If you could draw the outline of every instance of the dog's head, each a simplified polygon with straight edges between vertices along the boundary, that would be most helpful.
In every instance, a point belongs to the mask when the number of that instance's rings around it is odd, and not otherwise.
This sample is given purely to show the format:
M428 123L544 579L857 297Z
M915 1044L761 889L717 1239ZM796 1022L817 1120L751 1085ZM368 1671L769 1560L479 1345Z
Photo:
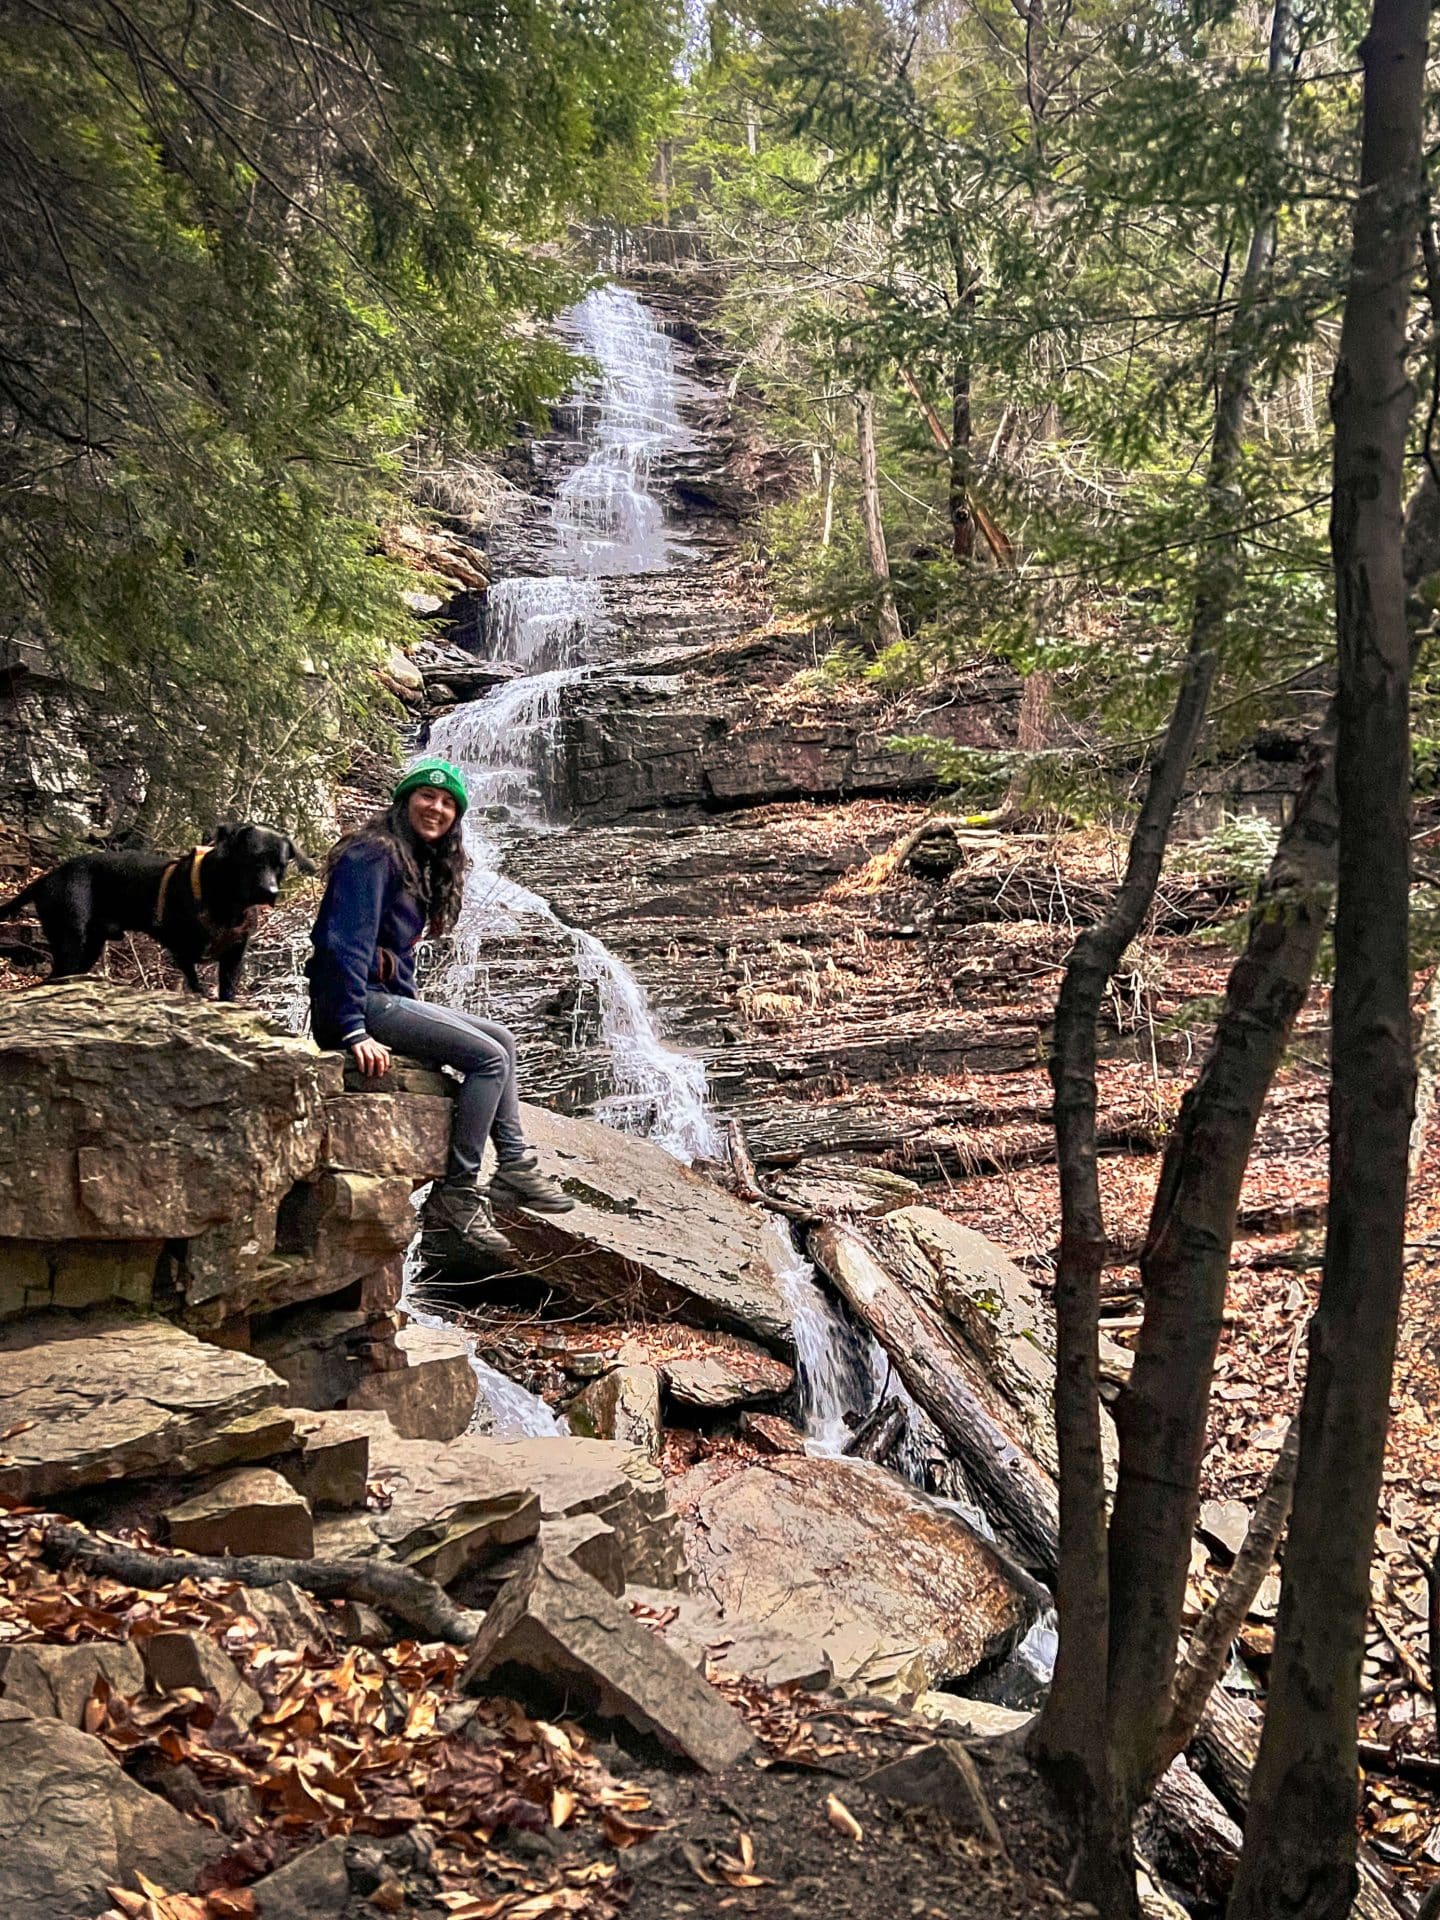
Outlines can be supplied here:
M289 836L265 825L223 823L217 827L211 841L211 855L221 872L225 893L237 908L273 905L279 896L281 885L290 866L310 875L317 871L316 865Z

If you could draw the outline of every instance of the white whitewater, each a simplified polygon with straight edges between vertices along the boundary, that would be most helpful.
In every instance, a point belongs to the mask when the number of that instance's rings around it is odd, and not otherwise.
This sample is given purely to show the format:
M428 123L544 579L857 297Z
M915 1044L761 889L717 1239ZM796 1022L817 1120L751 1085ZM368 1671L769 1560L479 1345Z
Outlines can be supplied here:
M680 417L680 385L670 341L655 327L636 295L613 284L594 291L567 315L569 328L598 370L594 380L582 382L576 399L599 410L589 458L562 482L553 517L555 552L561 570L586 578L666 571L671 561L662 510L649 485L655 457L688 439Z
M568 1436L569 1429L563 1426L543 1400L471 1352L470 1356L481 1402L490 1414L486 1429L495 1439Z
M772 1215L769 1225L776 1244L775 1263L783 1297L791 1317L796 1350L797 1390L803 1427L811 1453L839 1458L853 1433L845 1415L863 1417L875 1405L875 1362L867 1346L867 1337L855 1327L817 1281L814 1267L794 1246L790 1231L782 1217Z
M471 1427L498 1439L557 1436L566 1432L544 1401L479 1357L473 1335L430 1305L420 1284L417 1245L413 1245L407 1257L401 1304L408 1318L419 1325L457 1335L464 1341L477 1389L476 1414ZM415 1195L417 1205L424 1194Z
M429 748L462 766L473 798L465 829L471 868L452 957L437 987L437 996L463 1008L483 1008L487 950L538 921L561 933L572 946L580 979L596 988L603 1041L609 1056L613 1089L597 1108L597 1119L622 1130L644 1133L683 1161L720 1157L723 1144L710 1112L704 1062L668 1044L634 973L593 935L564 925L546 900L503 875L496 826L503 819L534 831L546 830L545 771L555 747L564 690L591 670L586 660L605 629L603 578L664 570L672 561L661 508L649 484L655 456L687 440L679 411L680 387L670 344L630 291L612 286L595 290L567 316L566 327L598 370L577 388L576 404L597 410L586 460L566 477L552 506L549 549L556 571L542 578L515 577L490 589L488 618L495 657L522 670L518 678L446 716L432 731Z
M487 636L492 659L537 673L573 661L604 622L604 603L597 579L518 576L493 583L487 596Z

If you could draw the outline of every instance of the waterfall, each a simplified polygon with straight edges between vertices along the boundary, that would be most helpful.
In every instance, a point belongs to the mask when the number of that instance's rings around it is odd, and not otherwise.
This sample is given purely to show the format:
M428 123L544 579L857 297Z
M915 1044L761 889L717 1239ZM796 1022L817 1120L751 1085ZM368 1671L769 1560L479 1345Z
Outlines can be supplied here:
M596 579L518 576L493 583L487 596L487 633L490 655L500 663L513 664L533 672L559 667L576 658L586 641L604 626L604 601Z
M769 1226L777 1245L775 1264L782 1294L791 1319L796 1350L797 1391L804 1430L812 1452L838 1458L853 1433L845 1415L862 1416L874 1406L875 1366L867 1337L841 1311L835 1300L819 1286L812 1263L796 1250L785 1220L772 1215Z
M589 458L562 482L553 518L554 548L563 568L588 578L664 571L671 561L662 512L649 484L655 456L687 439L679 414L680 385L669 340L654 326L636 295L612 284L594 291L567 316L570 330L599 369L593 382L582 383L579 400L599 408Z
M546 900L505 876L497 820L546 831L546 765L554 753L564 691L591 670L587 660L606 627L603 578L664 570L671 560L661 507L650 486L654 458L687 439L679 413L680 385L670 345L632 292L612 286L594 290L566 318L566 329L596 365L575 395L585 417L595 410L586 459L564 479L550 513L549 552L558 570L542 578L518 577L496 582L489 593L489 628L496 657L520 668L522 675L446 716L432 730L429 747L463 768L473 801L465 823L470 872L450 960L435 987L436 997L466 1009L483 1004L487 954L494 941L540 923L569 942L580 980L595 987L612 1088L597 1108L597 1118L619 1129L643 1133L686 1162L721 1156L721 1138L710 1113L704 1062L667 1044L634 972L592 935L564 924Z
M481 1401L490 1414L488 1431L495 1438L557 1437L568 1433L543 1400L471 1352L470 1358Z

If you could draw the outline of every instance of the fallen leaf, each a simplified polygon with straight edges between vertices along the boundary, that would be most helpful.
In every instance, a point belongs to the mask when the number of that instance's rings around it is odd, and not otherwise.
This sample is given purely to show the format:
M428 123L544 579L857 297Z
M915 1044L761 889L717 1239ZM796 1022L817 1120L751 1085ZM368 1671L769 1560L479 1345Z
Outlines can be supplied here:
M608 1842L618 1850L623 1850L640 1844L654 1835L667 1829L667 1822L648 1824L629 1820L613 1806L606 1806L601 1813L601 1826Z
M850 1811L834 1793L828 1795L825 1803L827 1818L832 1827L853 1841L861 1841L863 1837L863 1829Z
M710 1872L698 1848L694 1843L688 1840L681 1840L677 1849L692 1873L706 1885L714 1886L721 1883Z

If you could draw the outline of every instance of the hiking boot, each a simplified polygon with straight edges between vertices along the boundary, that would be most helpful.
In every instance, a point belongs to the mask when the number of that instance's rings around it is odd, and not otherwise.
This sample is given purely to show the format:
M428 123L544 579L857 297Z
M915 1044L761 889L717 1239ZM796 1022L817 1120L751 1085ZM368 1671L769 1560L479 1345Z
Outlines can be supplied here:
M516 1253L511 1241L495 1226L489 1199L475 1176L439 1181L433 1185L421 1211L420 1257L443 1267L475 1259L511 1261Z
M539 1212L562 1213L573 1209L575 1202L563 1189L557 1180L540 1170L536 1153L532 1149L519 1159L500 1162L491 1184L492 1197L500 1204L519 1205Z

